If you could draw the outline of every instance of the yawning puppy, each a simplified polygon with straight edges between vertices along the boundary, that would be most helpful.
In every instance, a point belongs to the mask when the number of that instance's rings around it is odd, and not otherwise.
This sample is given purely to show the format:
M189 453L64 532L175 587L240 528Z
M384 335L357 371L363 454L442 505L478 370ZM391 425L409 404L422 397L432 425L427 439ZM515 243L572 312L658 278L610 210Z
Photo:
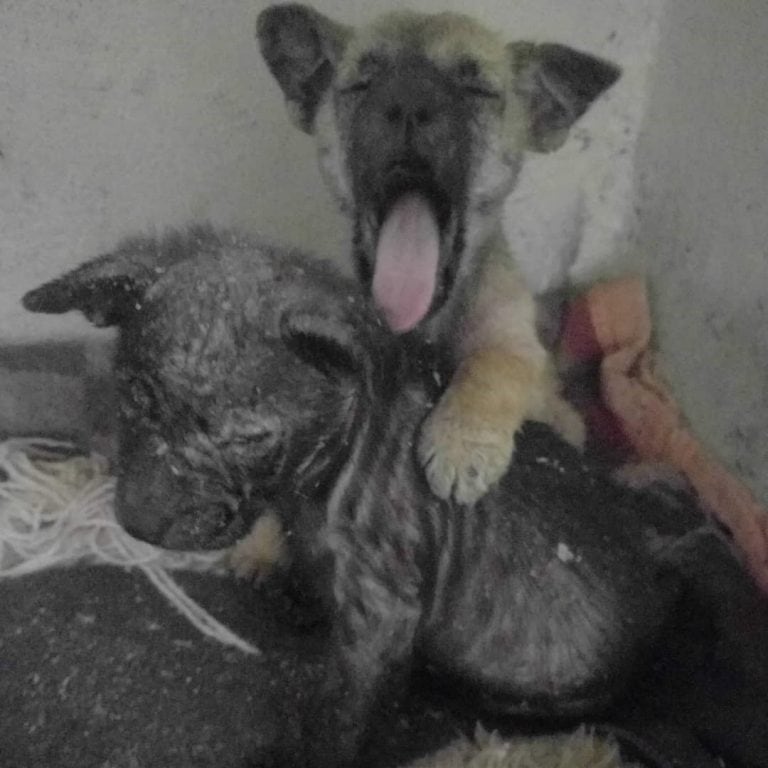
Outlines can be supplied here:
M293 123L316 138L323 177L352 221L357 272L391 329L399 334L416 331L434 342L449 342L456 356L452 382L424 425L418 450L434 493L466 503L474 502L502 475L512 456L516 431L528 415L549 421L574 442L583 438L583 426L573 410L561 400L543 348L536 334L534 302L501 231L502 204L516 183L524 151L549 152L562 144L570 127L620 74L614 65L561 45L507 42L468 17L455 14L390 13L360 30L342 26L306 6L291 4L270 7L261 13L256 28L263 56L282 89Z

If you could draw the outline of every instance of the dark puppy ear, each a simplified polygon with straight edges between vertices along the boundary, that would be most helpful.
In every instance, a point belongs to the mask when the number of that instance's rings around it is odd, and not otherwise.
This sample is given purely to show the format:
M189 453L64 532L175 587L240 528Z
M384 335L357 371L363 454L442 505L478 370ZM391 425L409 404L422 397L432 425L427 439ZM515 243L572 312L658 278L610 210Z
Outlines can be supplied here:
M30 312L60 314L73 310L81 311L94 325L101 327L119 324L139 308L144 292L159 279L170 266L194 255L204 248L215 247L216 236L207 228L198 228L182 234L174 233L161 240L146 238L131 239L124 242L112 253L100 256L62 276L26 293L22 299L23 306Z
M522 99L528 113L529 123L529 149L540 152L549 152L560 147L567 137L568 131L575 121L584 114L593 101L620 78L621 69L612 63L558 44L536 44L523 42L509 44L515 78L515 90Z
M62 276L28 292L22 299L23 307L32 312L54 314L59 314L74 310L81 311L95 326L104 327L119 324L129 316L139 302L143 293L153 280L152 270L139 263L132 263L121 254L108 254L97 258Z
M332 80L336 65L342 53L350 34L349 29L331 20L309 7L298 4L282 4L269 7L260 13L257 20L256 33L261 52L271 72L283 91L290 116L296 126L307 133L311 133L315 114Z

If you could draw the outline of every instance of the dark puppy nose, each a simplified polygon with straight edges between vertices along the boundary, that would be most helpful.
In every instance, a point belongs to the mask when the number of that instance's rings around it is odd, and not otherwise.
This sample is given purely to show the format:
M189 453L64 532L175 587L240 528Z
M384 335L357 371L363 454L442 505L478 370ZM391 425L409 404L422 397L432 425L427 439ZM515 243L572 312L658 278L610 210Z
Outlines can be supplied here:
M437 95L428 93L424 88L415 88L393 81L387 88L387 92L382 99L379 112L388 130L390 139L407 147L417 148L421 134L432 128L438 128L441 117L441 107Z
M166 512L171 513L172 505L169 498L169 488L158 480L157 476L149 471L119 477L115 498L115 514L117 522L134 538L157 545L167 524Z
M135 539L153 544L158 544L162 534L162 530L155 520L147 517L136 517L132 510L127 514L125 509L117 508L116 511L117 521L126 532Z
M401 134L406 138L412 138L415 131L428 126L439 116L440 106L436 99L428 97L422 100L416 98L410 94L396 94L389 104L385 104L383 108L384 117L395 132Z

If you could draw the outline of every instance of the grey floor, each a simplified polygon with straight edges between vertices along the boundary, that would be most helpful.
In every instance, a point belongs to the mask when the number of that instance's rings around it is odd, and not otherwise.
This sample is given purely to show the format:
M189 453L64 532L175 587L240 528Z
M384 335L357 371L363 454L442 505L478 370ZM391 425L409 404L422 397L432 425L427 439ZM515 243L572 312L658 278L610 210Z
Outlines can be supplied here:
M111 366L111 345L107 343L83 342L53 342L22 345L0 346L0 439L22 436L42 436L69 440L107 455L112 452L112 438L115 427L115 415Z

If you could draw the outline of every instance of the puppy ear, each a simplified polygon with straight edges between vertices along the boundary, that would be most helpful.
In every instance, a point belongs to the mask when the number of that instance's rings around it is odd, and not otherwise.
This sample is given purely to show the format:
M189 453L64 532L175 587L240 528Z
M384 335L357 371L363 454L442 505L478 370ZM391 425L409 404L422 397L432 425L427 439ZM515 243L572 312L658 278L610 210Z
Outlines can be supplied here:
M528 114L529 124L529 149L540 152L549 152L559 148L566 139L568 131L575 121L584 114L593 101L616 81L621 73L621 69L612 63L558 44L536 44L523 42L509 44L515 78L515 90L522 99Z
M347 375L364 372L368 362L366 348L361 342L356 328L348 321L334 316L315 313L295 313L284 317L281 327L281 336L286 345L307 362L326 373L333 372L338 375Z
M260 13L257 20L256 33L262 55L284 94L290 117L297 127L307 133L311 133L316 111L329 87L338 61L351 33L350 29L331 20L309 7L298 4L282 4L269 7Z
M161 240L142 238L126 240L112 253L100 256L64 275L26 293L21 300L23 305L29 312L59 314L74 310L80 311L96 326L103 327L120 324L138 309L145 292L174 264L192 256L214 242L215 235L206 228L198 228L183 234L174 233Z
M91 323L99 327L121 324L134 310L145 290L153 281L152 269L138 261L134 262L123 253L115 253L101 256L64 275L26 293L21 300L27 311L51 314L61 314L73 310L81 311Z

